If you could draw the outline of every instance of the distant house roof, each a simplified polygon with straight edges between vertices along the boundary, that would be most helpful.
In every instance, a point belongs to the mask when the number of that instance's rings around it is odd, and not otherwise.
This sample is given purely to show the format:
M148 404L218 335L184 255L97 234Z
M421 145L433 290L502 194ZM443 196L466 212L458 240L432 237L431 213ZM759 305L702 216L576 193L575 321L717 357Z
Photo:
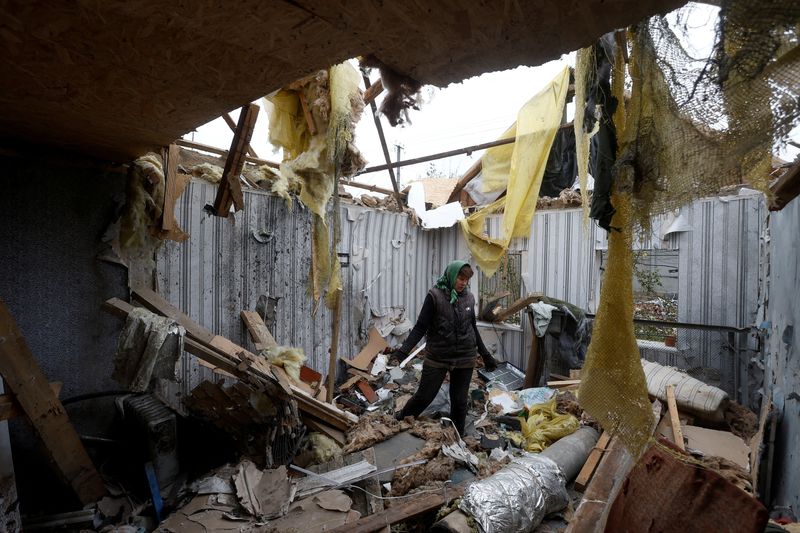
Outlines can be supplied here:
M439 207L447 203L449 197L459 180L456 178L423 178L410 183L421 183L424 187L426 203L430 203L433 208Z

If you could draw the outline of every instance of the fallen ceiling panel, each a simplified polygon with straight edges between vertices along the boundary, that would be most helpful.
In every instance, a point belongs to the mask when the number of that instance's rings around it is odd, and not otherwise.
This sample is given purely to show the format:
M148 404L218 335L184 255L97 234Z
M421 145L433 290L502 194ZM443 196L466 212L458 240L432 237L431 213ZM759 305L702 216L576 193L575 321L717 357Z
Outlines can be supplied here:
M387 2L323 0L176 2L172 0L8 1L0 5L0 70L0 136L7 146L12 143L46 145L124 162L156 146L163 146L204 123L307 74L360 54L372 53L388 65L427 84L442 86L479 74L524 65L537 65L588 44L605 32L631 24L651 14L666 12L686 2L679 0L543 0L536 2L462 0L434 2Z

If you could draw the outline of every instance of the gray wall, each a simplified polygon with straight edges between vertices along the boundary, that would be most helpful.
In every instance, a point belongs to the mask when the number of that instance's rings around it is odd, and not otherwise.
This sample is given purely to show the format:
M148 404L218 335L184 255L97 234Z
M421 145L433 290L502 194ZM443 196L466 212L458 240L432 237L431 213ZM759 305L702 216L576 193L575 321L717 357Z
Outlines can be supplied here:
M800 307L798 300L800 293L800 199L796 198L781 211L770 213L769 270L767 300L767 315L768 333L765 378L765 386L770 392L780 421L776 435L776 459L773 467L774 493L773 504L786 514L786 508L790 506L795 516L800 515L800 456L800 400L797 396L800 391L800 330Z
M0 296L9 308L22 332L31 351L49 380L63 382L62 399L81 394L120 388L111 378L112 364L119 328L118 320L101 311L102 302L109 297L126 297L126 273L123 268L98 261L95 257L101 249L100 238L115 214L116 200L121 199L124 191L124 176L77 168L34 166L21 159L2 160L3 191L0 195ZM39 444L25 420L15 419L11 425L11 435L17 481L24 512L30 513L43 498L35 498L61 484L51 482L51 475L39 452ZM113 412L108 401L91 401L69 406L67 411L80 434L101 435L110 422Z

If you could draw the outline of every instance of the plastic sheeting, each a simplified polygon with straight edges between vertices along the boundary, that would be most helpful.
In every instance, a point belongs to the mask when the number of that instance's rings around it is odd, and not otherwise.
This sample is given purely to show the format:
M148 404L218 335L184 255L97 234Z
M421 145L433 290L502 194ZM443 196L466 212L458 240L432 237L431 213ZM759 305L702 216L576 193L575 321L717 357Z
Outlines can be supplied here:
M484 533L522 533L530 531L540 524L544 517L565 507L570 500L565 487L566 480L558 465L548 458L536 455L528 454L511 460L509 464L494 475L469 485L465 491L460 504L460 509L473 517Z
M512 237L526 236L529 232L550 150L561 121L569 80L569 71L566 66L547 86L522 107L518 115L517 123L504 133L501 138L516 136L515 144L488 149L483 161L483 177L486 189L494 189L507 180L507 195L480 210L460 223L472 255L480 268L489 276L493 275L506 253ZM487 216L503 211L499 238L495 239L488 237L485 232Z

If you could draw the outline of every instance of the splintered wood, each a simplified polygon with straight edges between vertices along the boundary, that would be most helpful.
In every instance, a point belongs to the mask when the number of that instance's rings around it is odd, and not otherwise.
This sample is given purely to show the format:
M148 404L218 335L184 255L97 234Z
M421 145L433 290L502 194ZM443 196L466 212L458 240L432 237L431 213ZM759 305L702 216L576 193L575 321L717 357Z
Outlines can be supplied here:
M94 503L106 494L104 483L91 461L63 406L48 383L46 378L30 351L8 308L0 300L0 373L34 427L45 446L46 451L61 476L73 489L83 504Z
M300 410L307 416L312 416L322 423L329 425L338 430L347 430L351 424L358 420L356 416L316 399L288 381L282 369L274 367L264 360L232 342L203 328L156 293L146 289L137 289L133 294L145 307L158 314L172 318L186 329L185 347L186 351L214 366L259 389L263 389L270 395L275 394L289 396L296 401ZM112 298L105 303L104 309L117 316L124 317L133 309L131 305L116 298Z

